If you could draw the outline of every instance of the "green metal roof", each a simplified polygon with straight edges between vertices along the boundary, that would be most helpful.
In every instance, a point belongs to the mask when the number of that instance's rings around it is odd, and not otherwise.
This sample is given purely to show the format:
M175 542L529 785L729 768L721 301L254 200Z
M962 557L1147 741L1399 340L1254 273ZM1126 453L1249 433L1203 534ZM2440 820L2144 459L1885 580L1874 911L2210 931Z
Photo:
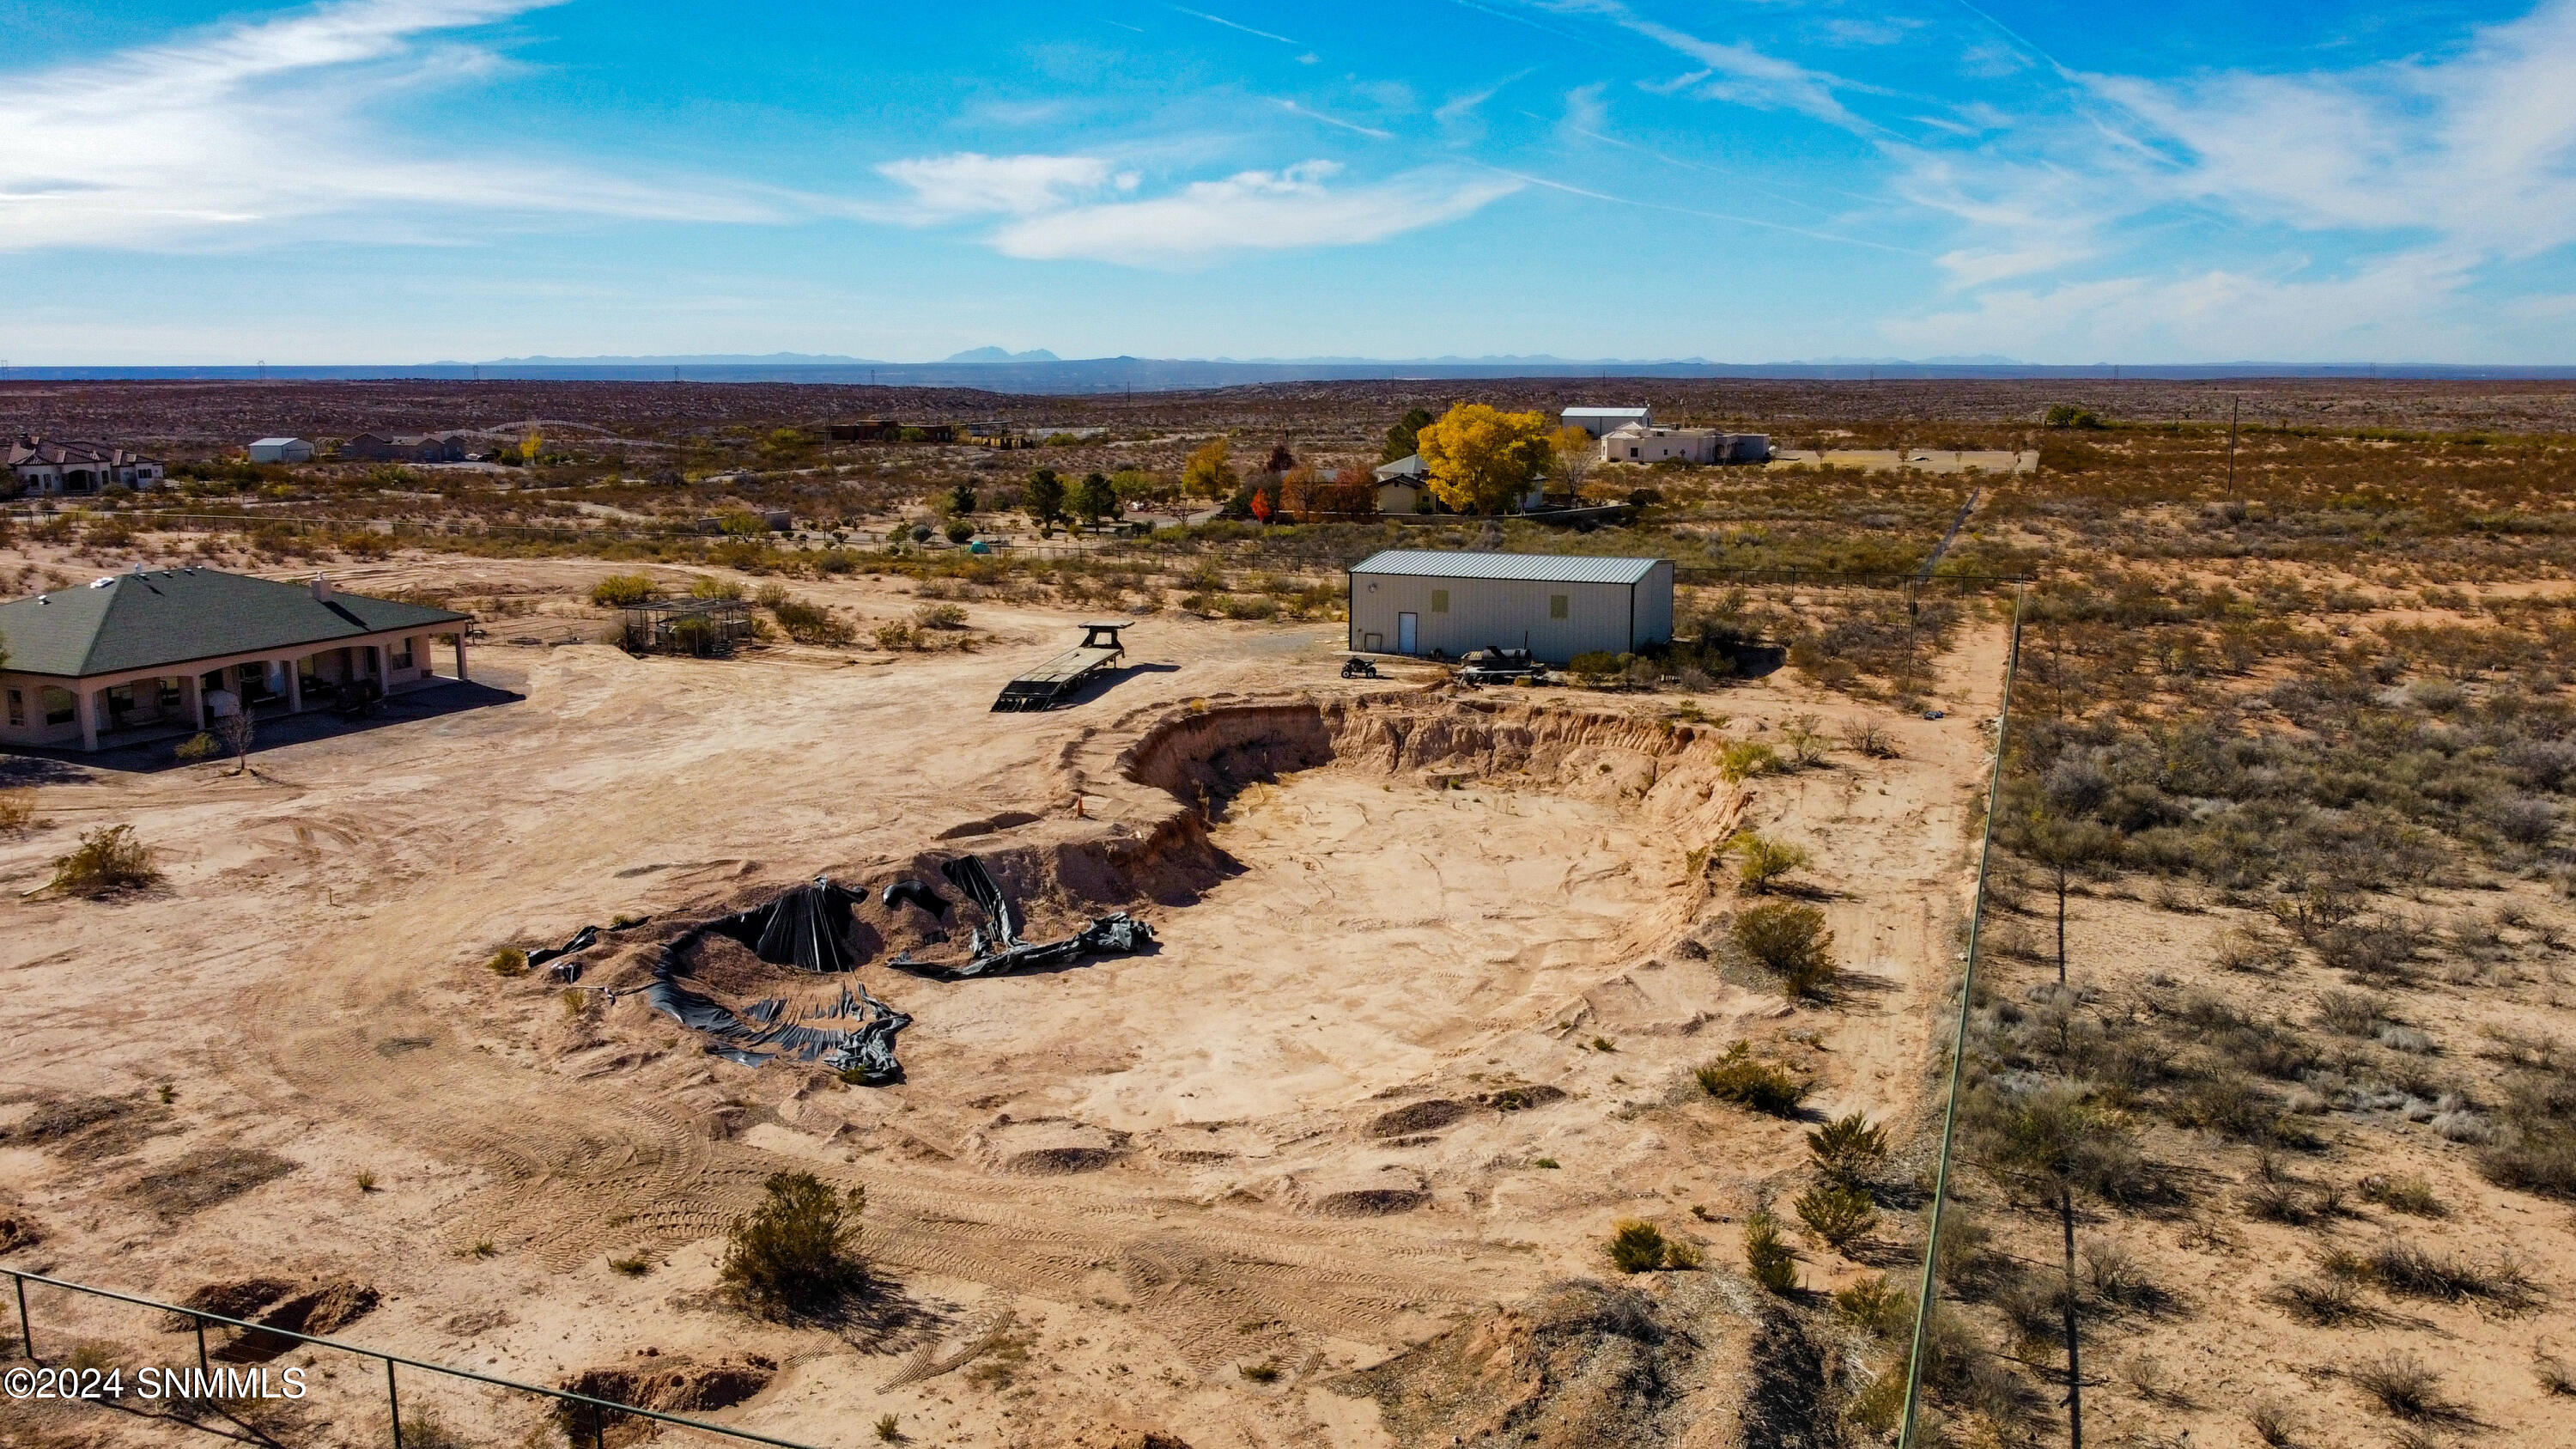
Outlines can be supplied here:
M317 599L309 584L278 582L202 568L125 572L94 583L0 604L0 650L5 650L7 671L77 678L297 646L325 647L335 640L406 627L466 623L468 616L437 608L349 594Z

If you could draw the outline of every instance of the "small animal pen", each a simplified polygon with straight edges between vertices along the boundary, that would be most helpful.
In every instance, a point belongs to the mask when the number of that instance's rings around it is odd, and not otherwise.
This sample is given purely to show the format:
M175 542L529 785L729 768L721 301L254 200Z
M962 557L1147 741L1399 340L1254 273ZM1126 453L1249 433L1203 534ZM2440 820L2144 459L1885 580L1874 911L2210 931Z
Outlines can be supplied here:
M670 653L706 657L730 657L738 642L753 636L752 607L740 599L684 599L647 602L622 608L622 646L631 653Z

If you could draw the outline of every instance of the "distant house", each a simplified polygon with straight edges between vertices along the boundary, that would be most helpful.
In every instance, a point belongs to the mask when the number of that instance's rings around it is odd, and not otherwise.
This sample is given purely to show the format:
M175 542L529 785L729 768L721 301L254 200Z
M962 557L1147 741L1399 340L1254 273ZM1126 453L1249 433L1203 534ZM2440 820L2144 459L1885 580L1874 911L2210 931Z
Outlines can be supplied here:
M465 615L424 605L336 593L321 574L306 584L277 582L202 568L135 571L0 605L0 632L9 652L0 672L0 744L99 748L103 734L204 729L212 712L292 713L347 689L391 693L433 682L432 645L442 635L455 637L455 678L465 679Z
M271 437L253 441L247 448L248 460L253 463L298 463L311 461L314 455L313 445L304 439L287 437Z
M1373 476L1377 483L1377 511L1381 514L1412 514L1420 511L1421 500L1426 496L1428 468L1417 454L1373 468Z
M1652 426L1651 409L1646 407L1583 407L1567 407L1561 414L1561 427L1581 427L1596 438L1627 425Z
M1770 458L1768 435L1727 433L1712 429L1665 427L1633 423L1618 427L1602 437L1603 461L1650 464L1671 460L1697 465L1764 462Z
M466 461L468 453L467 434L451 431L413 435L382 435L363 433L346 441L339 450L341 458L368 461L441 463Z
M115 484L138 489L150 488L163 480L165 471L159 462L110 445L81 441L50 439L21 433L0 444L0 457L4 457L9 494L94 495Z

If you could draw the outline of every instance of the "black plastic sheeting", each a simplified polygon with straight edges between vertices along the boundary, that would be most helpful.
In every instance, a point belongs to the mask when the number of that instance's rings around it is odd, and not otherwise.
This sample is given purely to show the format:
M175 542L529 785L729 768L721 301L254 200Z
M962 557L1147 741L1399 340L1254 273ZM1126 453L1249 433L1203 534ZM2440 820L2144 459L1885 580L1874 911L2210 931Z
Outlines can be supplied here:
M820 876L812 884L792 888L762 906L716 919L702 929L729 937L752 949L764 962L823 974L852 970L860 963L850 944L851 905L866 900L865 891L849 891Z
M907 902L944 921L951 903L925 883L906 878L884 887L881 902L889 909L899 902Z
M781 1057L819 1064L836 1071L853 1073L863 1085L882 1085L901 1080L903 1071L896 1057L896 1036L914 1020L858 986L855 997L847 983L836 1000L807 1015L806 1020L856 1022L847 1026L815 1026L781 1020L787 1003L777 998L761 1000L739 1014L688 988L683 981L684 964L674 959L701 934L695 930L667 948L653 982L646 989L647 1002L688 1029L716 1039L707 1052L754 1068Z
M1085 956L1127 954L1138 952L1155 941L1151 926L1122 912L1099 918L1073 936L1058 941L1039 943L1014 942L988 951L979 930L975 956L961 966L913 959L906 953L892 958L888 964L915 974L950 980L1002 975L1015 971L1065 964Z
M971 954L977 958L985 957L988 945L995 948L1019 945L1017 925L1010 908L999 887L978 857L967 855L940 863L940 872L986 915L989 929L977 927Z

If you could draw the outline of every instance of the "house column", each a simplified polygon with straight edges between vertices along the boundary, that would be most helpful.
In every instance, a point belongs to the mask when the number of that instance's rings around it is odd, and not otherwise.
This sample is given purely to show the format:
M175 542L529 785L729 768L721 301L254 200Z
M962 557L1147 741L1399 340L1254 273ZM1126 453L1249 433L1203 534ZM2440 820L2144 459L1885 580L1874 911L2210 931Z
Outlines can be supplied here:
M84 752L95 752L98 747L98 693L86 687L81 687L76 694L77 713L82 735Z
M184 709L193 720L196 731L203 732L207 723L201 681L198 674L192 671L180 675L180 687Z
M461 627L454 636L456 671L459 682L466 682L469 678L467 670L467 649L465 633Z
M297 660L291 658L284 661L284 671L286 686L286 695L290 713L301 713L303 708L300 684L300 668Z

